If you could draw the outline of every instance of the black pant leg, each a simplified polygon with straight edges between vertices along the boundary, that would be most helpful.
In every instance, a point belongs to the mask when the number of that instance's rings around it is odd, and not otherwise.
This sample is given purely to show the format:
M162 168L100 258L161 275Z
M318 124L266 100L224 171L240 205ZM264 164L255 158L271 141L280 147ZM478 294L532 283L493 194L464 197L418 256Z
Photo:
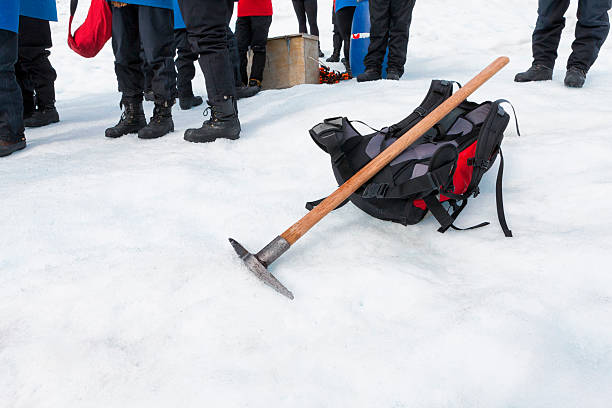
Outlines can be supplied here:
M23 92L25 112L29 112L32 102L41 109L53 107L55 103L55 89L54 85L57 75L49 59L50 53L48 49L52 46L52 42L49 21L21 16L19 22L19 54L17 66L18 79Z
M208 96L209 100L213 103L219 98L230 97L235 97L235 84L232 71L227 43L227 28L230 6L230 2L215 0L179 0L179 4L182 15L187 27L189 41L193 50L200 55L199 62L205 78Z
M194 62L198 60L198 55L192 51L187 36L187 31L184 29L174 30L174 38L177 51L177 56L175 62L177 74L177 86L178 96L181 97L193 96L192 81L195 76L195 67Z
M251 48L253 52L253 59L250 76L250 79L255 79L259 81L263 81L263 76L266 60L266 48L269 30L272 20L272 16L253 16L251 19Z
M612 7L612 0L580 0L578 7L578 20L575 32L576 38L572 45L572 53L569 58L567 67L576 66L586 71L593 65L599 54L599 52L609 33L610 29L610 25L608 12Z
M138 26L138 5L128 5L123 7L117 7L111 6L112 14L112 43L115 60L115 71L118 82L118 89L123 95L123 99L132 99L134 98L142 100L142 95L144 88L144 80L142 64L140 54L141 44Z
M310 34L315 36L319 36L319 31L317 21L317 15L318 9L317 0L303 0L304 7L310 28Z
M240 76L242 84L248 84L249 77L247 72L248 58L248 50L251 43L252 35L252 17L239 17L236 21L236 34L237 46L240 63Z
M390 13L389 42L388 43L389 52L388 59L388 70L392 70L402 75L404 71L404 66L406 62L407 49L409 38L409 31L412 19L412 14L415 4L415 0L391 0Z
M241 79L240 66L240 58L238 50L236 35L234 34L228 24L227 29L227 38L228 48L233 74L235 85L239 87L242 85Z
M54 85L57 75L49 60L50 51L44 48L38 47L21 47L19 50L19 64L22 69L26 71L28 80L30 82L35 95L35 101L36 105L39 109L50 108L54 107L55 103L55 89Z
M138 15L138 23L140 36L146 60L153 73L151 87L155 95L156 102L173 102L175 98L176 82L176 74L174 62L174 56L175 52L174 43L174 23L173 10L164 8L145 6L139 6Z
M20 138L23 134L24 129L23 122L23 104L21 92L15 76L15 66L18 56L18 37L17 33L11 31L0 29L0 65L0 139L12 142Z
M532 37L532 46L534 63L543 65L553 69L557 57L557 53L562 31L565 26L565 20L564 15L570 5L570 0L539 0L538 13L538 19Z
M19 58L19 56L15 65L15 76L21 92L23 103L23 116L28 117L32 115L36 108L36 105L34 95L34 87L28 73Z
M382 65L389 41L389 30L391 22L391 11L390 13L391 0L370 0L369 5L371 29L370 30L370 42L366 56L364 60L365 69L371 69L382 72Z
M298 22L298 27L299 33L308 33L307 26L307 20L305 7L304 0L294 0L292 1L294 9Z
M350 43L352 27L352 23L354 14L356 7L354 6L350 6L348 7L344 7L336 12L336 20L341 35L344 43L344 55L346 60L348 64L350 60Z

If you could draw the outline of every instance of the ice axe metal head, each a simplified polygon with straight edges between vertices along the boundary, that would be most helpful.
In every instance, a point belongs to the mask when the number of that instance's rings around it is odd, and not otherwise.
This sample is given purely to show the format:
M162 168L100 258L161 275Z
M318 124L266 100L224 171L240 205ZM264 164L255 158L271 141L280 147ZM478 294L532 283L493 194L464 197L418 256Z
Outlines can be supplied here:
M246 266L252 273L266 284L290 299L295 299L292 293L266 269L266 268L290 248L290 244L283 238L279 236L269 243L269 244L256 254L252 254L245 249L240 243L231 238L229 240L234 249Z

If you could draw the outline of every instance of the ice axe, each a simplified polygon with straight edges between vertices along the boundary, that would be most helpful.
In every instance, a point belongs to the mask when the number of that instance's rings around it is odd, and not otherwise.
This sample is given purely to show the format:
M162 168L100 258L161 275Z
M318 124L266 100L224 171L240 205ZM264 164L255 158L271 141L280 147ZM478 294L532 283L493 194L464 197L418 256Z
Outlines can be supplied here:
M250 271L266 284L290 299L294 298L292 293L268 271L268 267L281 256L298 240L308 232L311 228L343 202L360 187L436 124L505 66L509 63L509 57L499 57L460 89L387 148L306 215L277 237L256 254L250 253L239 243L233 239L229 240L236 252Z

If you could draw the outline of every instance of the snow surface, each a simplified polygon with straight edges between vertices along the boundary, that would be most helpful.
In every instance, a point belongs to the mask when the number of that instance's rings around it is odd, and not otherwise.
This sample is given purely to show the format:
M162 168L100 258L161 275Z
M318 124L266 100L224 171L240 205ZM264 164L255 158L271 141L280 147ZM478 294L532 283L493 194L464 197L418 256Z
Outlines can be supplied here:
M52 61L58 71L57 96L62 123L27 131L28 149L0 161L0 407L20 407L610 407L612 403L612 280L611 274L612 122L612 40L606 44L582 91L564 88L562 82L575 22L576 1L572 4L553 83L513 84L514 74L530 65L530 38L535 20L536 0L417 1L405 75L401 81L327 86L306 85L279 91L269 91L238 103L243 130L240 141L198 145L182 141L183 130L200 125L202 109L173 112L177 131L159 140L143 141L133 135L110 141L102 133L120 117L110 46L92 61L80 58L65 46L68 0L60 0L60 22L53 25ZM498 55L510 55L512 64L470 98L477 101L507 97L516 105L523 137L509 126L504 143L506 212L515 238L505 239L496 222L493 170L481 182L482 193L464 212L457 223L466 227L489 219L493 225L476 231L439 233L431 216L416 226L406 227L373 219L350 205L331 214L270 268L297 296L292 302L263 285L244 268L226 240L230 235L255 252L304 214L304 202L329 194L335 187L327 156L312 143L306 130L328 116L347 115L377 127L398 121L420 103L432 78L466 81ZM290 1L276 0L271 36L296 31L297 26ZM331 52L331 0L318 2L323 51ZM201 95L205 86L199 73L194 86ZM87 4L81 4L78 17L82 22Z

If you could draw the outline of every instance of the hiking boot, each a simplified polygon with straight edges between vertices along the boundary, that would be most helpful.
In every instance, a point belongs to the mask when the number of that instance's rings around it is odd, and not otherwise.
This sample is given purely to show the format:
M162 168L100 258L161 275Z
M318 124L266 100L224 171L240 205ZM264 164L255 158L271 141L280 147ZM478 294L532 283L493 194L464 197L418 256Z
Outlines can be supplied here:
M155 100L155 95L153 91L151 90L149 90L144 92L144 100L150 102L154 102Z
M382 78L381 74L379 71L372 69L367 69L362 73L357 76L357 81L360 82L365 82L379 80Z
M42 109L34 111L30 116L24 119L24 126L29 128L40 127L59 122L59 114L54 106L50 106Z
M392 70L387 70L387 75L386 79L389 80L394 80L399 81L401 75L399 72Z
M187 129L184 135L184 139L189 142L200 143L212 142L220 138L224 138L232 140L238 139L241 129L239 120L236 100L231 97L222 97L215 102L207 101L209 107L204 111L205 116L210 110L210 119L204 122L201 128L195 129Z
M174 131L174 124L172 118L172 106L175 101L166 101L162 102L156 102L153 112L153 115L150 120L148 125L147 125L138 131L138 138L143 139L152 139L161 137L169 133Z
M321 50L319 47L319 58L323 58L325 55Z
M7 140L0 138L0 157L5 157L10 155L14 152L26 148L26 140L22 133L20 138L16 140Z
M338 53L334 52L330 57L326 59L326 62L339 62L340 60L340 56L338 51Z
M261 88L256 86L252 86L240 85L242 86L236 87L236 99L248 98L253 96L260 92Z
M585 82L586 78L586 72L580 68L573 66L568 68L564 82L567 87L578 88L582 88Z
M120 121L113 127L106 129L105 136L111 138L117 138L127 134L137 133L147 125L143 109L142 101L128 100L122 100L120 106L124 108Z
M192 96L179 97L179 105L181 110L187 110L200 105L204 102L201 96L196 96L190 95Z
M533 64L527 71L520 73L516 74L514 81L519 82L544 81L552 80L553 73L553 69L540 64Z

